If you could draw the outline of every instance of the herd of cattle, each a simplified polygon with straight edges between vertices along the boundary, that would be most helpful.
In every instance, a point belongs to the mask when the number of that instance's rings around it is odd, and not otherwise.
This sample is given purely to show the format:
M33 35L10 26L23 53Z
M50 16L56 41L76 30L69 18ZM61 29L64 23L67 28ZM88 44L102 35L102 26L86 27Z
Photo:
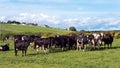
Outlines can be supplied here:
M57 35L54 37L50 37L46 38L42 36L28 35L14 35L14 44L15 56L17 56L17 53L20 49L22 52L22 56L25 56L29 45L32 43L34 43L34 50L37 51L42 48L44 51L46 55L48 49L53 46L55 46L55 48L58 47L60 47L62 51L66 49L72 50L71 49L81 50L85 51L88 45L90 49L96 49L96 45L99 50L103 44L105 48L106 47L111 47L112 45L113 40L113 36L109 33L94 33L92 34L86 35L82 34L76 35ZM4 51L9 50L9 44L4 45L0 46L0 51ZM9 38L7 37L2 40L4 41Z

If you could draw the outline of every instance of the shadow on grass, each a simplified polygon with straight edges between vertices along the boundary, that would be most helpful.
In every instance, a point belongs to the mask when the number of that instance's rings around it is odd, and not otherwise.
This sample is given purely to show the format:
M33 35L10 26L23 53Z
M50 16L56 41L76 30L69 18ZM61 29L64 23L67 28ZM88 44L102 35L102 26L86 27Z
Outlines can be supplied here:
M49 55L51 53L59 53L71 51L68 49L67 48L63 51L62 52L61 48L50 48L48 53L46 54L43 52L36 53L28 54L28 56L43 55ZM106 47L102 47L99 49L97 48L93 49L87 48L87 52L92 51L102 51L110 49L116 49L120 48L120 46L111 46L113 47L108 47L104 48ZM72 49L70 50L75 50L76 49Z
M31 54L28 54L28 56L41 55L47 55L51 53L56 53L65 52L70 51L68 49L64 49L63 52L61 48L51 48L48 50L50 51L45 54L43 51L43 50L38 51L40 52L35 52Z
M91 49L91 51L101 51L111 49L116 49L120 48L120 46L114 46L110 47L101 47L100 49L96 48L95 49Z

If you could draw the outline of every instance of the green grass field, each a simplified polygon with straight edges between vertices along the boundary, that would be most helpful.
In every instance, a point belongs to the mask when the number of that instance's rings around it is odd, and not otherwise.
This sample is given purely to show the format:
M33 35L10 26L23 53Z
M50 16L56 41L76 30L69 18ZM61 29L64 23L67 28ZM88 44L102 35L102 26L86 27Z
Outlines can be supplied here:
M91 51L89 49L85 52L81 51L72 50L61 52L61 51L50 53L46 55L45 56L42 50L39 54L35 54L32 46L34 45L29 46L27 53L27 56L23 57L21 55L21 51L18 52L18 56L17 57L15 56L14 55L13 41L10 40L4 43L1 40L0 44L10 43L10 51L0 52L0 68L120 68L120 39L115 39L113 43L113 47L109 49L107 49Z
M34 50L33 49L33 44L29 46L27 53L27 56L23 57L21 55L21 51L18 52L18 57L14 56L14 45L12 40L10 40L6 42L2 43L4 42L0 41L0 45L7 43L10 43L10 51L6 51L4 52L0 51L0 68L120 68L120 39L115 39L113 43L113 47L109 49L107 49L91 51L88 48L86 52L80 51L72 50L61 52L60 49L55 49L53 48L49 49L55 52L50 53L45 55L42 50L39 54L35 54ZM50 33L57 34L55 33L65 34L70 33L70 31L58 29L52 28L48 28L37 26L28 26L16 25L4 24L0 24L0 29L2 34L13 33L17 34L26 33Z
M11 33L17 34L24 33L33 33L31 34L38 33L49 33L58 34L56 33L62 34L66 34L72 32L70 31L61 29L53 28L49 28L38 26L26 26L28 25L24 26L22 25L18 25L4 24L0 24L0 30L2 34Z

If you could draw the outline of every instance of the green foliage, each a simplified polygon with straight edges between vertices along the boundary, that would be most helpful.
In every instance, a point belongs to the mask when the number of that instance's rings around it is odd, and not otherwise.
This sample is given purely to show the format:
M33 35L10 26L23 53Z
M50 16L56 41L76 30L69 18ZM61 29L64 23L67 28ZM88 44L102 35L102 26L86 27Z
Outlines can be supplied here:
M119 39L120 37L120 32L116 32L118 33L115 33L114 37L117 39Z
M69 27L69 30L72 31L76 31L76 28L72 26L73 27Z
M9 21L11 20L7 21L7 24L20 24L20 22L16 21Z

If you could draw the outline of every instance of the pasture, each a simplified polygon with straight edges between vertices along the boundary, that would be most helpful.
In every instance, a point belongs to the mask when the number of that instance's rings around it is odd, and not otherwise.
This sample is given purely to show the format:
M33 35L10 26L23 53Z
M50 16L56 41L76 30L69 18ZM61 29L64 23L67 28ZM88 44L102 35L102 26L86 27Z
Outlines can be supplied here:
M65 29L52 28L48 28L40 26L33 26L23 25L19 25L5 24L0 24L0 32L3 34L12 34L10 33L15 34L21 34L25 33L30 34L40 34L38 33L46 34L44 33L49 34L51 33L54 34L60 33L61 34L66 34L71 32L73 31L63 30Z
M14 54L14 48L13 41L9 40L6 42L4 43L10 43L10 51L0 52L0 68L120 68L120 39L115 39L113 43L113 47L108 49L105 49L90 51L88 48L86 52L73 50L64 51L64 52L59 51L59 49L56 49L52 48L50 49L55 51L51 53L45 55L42 50L39 54L35 54L35 53L33 49L33 44L29 46L27 53L27 56L23 57L21 55L21 51L18 52L18 56L16 57ZM0 43L0 44L4 44L1 40Z

